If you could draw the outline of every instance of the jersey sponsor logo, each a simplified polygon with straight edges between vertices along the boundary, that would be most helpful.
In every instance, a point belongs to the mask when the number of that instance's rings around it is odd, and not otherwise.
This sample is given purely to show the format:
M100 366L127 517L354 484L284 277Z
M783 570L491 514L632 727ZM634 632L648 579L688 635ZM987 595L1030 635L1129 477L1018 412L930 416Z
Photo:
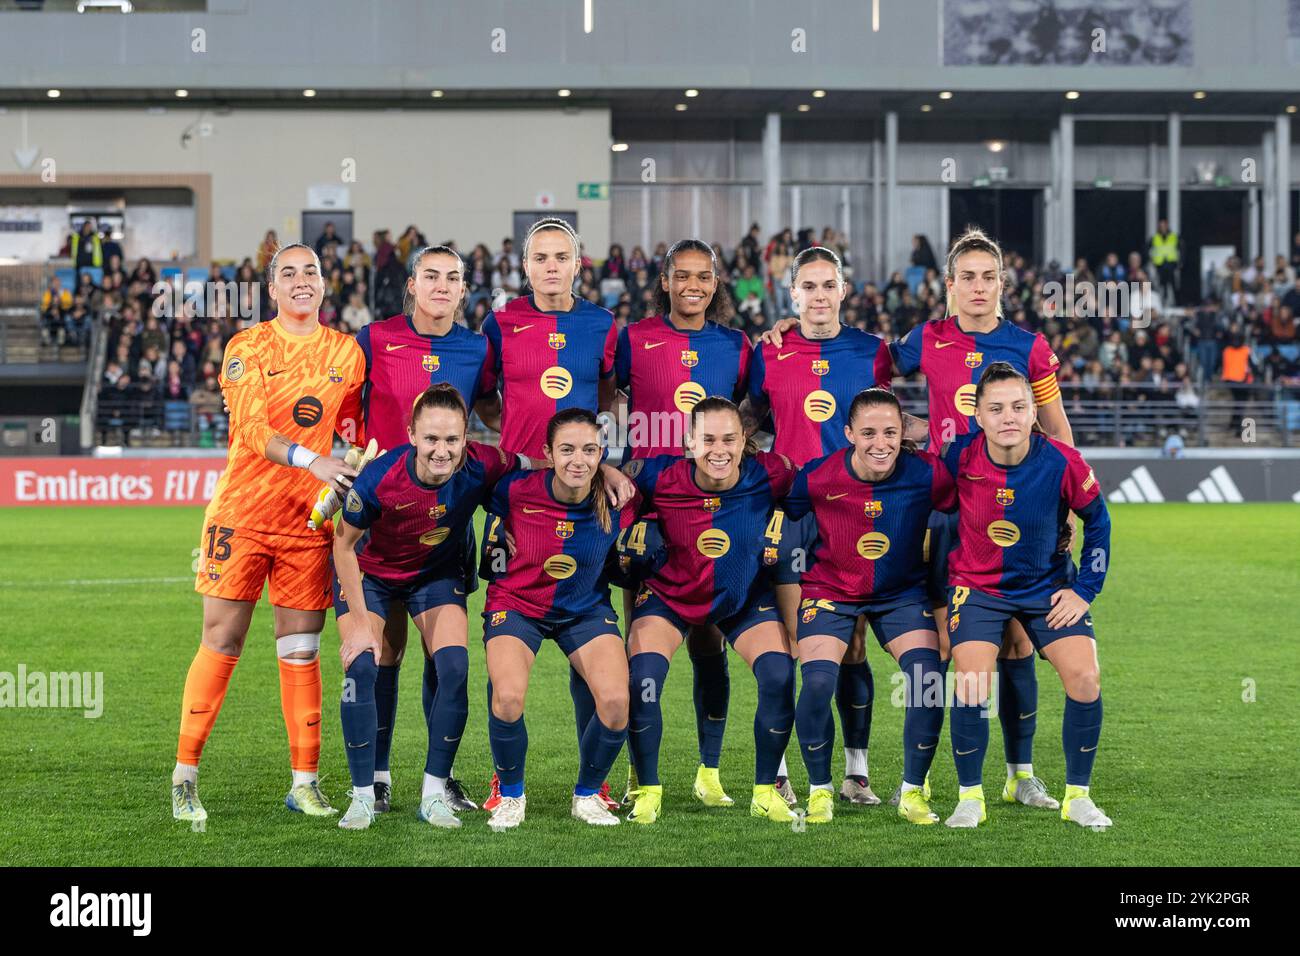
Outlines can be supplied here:
M230 358L226 368L226 375L227 381L232 382L238 381L243 375L245 370L245 366L242 360L238 356Z
M300 426L306 428L314 426L320 422L323 415L323 406L320 400L311 395L300 398L294 405L292 415L294 422Z
M525 330L530 329L535 326L531 323L526 325L521 326L516 324L513 331L517 334Z
M832 394L824 390L819 389L808 394L804 401L804 410L807 417L811 420L819 423L827 421L834 415L836 408L836 400Z
M967 383L958 388L954 394L954 404L959 413L969 417L975 414L975 399L976 385Z
M651 350L666 344L666 342L661 341L657 342L647 342L643 343L643 350Z
M883 513L883 502L879 500L867 500L864 505L864 512L866 517L874 519L880 517Z
M452 529L445 527L441 528L436 528L421 535L419 539L420 543L427 546L437 546L447 539Z
M730 549L731 543L730 539L726 532L721 529L710 528L703 531L697 538L696 545L698 552L711 559L716 559L727 554Z
M721 501L720 497L706 497L702 502L702 506L705 511L711 512L715 512L719 510L721 506Z
M440 357L435 354L427 354L422 357L421 363L424 370L429 373L440 370Z
M1005 507L1014 503L1015 495L1015 490L1012 488L998 488L995 494L995 499L998 504Z
M573 537L575 529L574 522L569 520L560 520L556 522L555 535L561 539L569 539Z
M697 350L685 349L681 351L680 360L682 365L687 368L691 368L696 367L699 363L699 359Z
M935 349L942 349L952 345L958 344L952 341L935 341Z
M408 344L400 344L386 343L385 350L389 352L401 349L408 347Z
M548 346L557 351L565 348L567 343L565 333L556 332L548 334Z
M973 369L979 367L983 362L983 352L973 352L967 352L964 361L966 366Z
M508 611L496 611L491 613L490 624L492 626L499 626L505 622Z
M1006 548L1014 545L1020 540L1021 532L1017 525L1012 522L1004 520L995 520L988 525L986 531L987 535L991 541L1000 547Z
M345 510L350 513L359 514L363 509L362 501L358 493L353 489L348 492L345 501Z
M834 501L847 496L847 492L843 493L835 494L826 494L826 501Z
M343 377L336 366L328 366L328 378L331 383L337 384L343 382Z
M886 554L889 550L891 542L887 535L873 531L862 535L856 543L856 549L859 555L866 560L873 561L877 560Z
M447 511L447 508L445 504L440 503L429 509L428 514L429 518L437 520L445 516Z
M811 371L818 376L823 376L829 373L829 360L821 359L813 361L811 365Z
M569 555L562 554L552 556L543 563L543 570L554 579L563 580L572 576L577 571L577 564L575 559Z
M557 366L552 366L543 372L539 383L542 391L548 398L559 399L568 395L572 388L573 382L571 374L564 368Z
M706 393L704 388L699 382L687 382L678 386L674 393L674 404L681 413L689 413L697 403L705 397Z
M768 566L774 565L778 559L779 553L777 547L771 546L766 546L763 550L762 559L764 564Z
M790 352L782 353L778 352L777 359L779 361L783 361L788 358L798 353L795 352Z

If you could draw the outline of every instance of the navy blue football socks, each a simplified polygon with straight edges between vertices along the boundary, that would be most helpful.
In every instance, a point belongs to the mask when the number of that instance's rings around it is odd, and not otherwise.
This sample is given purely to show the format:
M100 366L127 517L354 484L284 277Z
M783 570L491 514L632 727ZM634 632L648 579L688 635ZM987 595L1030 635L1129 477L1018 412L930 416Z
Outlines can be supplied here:
M375 740L377 732L377 713L375 703L375 693L378 671L373 652L365 651L356 657L346 671L343 692L340 703L340 714L351 781L354 787L373 787L375 768Z
M617 730L611 729L602 722L598 715L593 715L580 740L580 767L577 785L574 792L576 796L586 796L596 793L606 778L612 765L628 736L627 727Z
M381 771L388 770L397 705L399 664L389 665L380 664L374 687L374 703L377 719L377 728L375 750L375 769Z
M663 729L660 699L669 666L669 660L659 653L647 652L634 655L629 662L629 713L628 740L630 755L639 784L651 786L659 786L658 761Z
M938 652L936 648L913 648L900 656L899 665L906 680L906 705L903 730L904 762L903 767L903 781L914 786L922 786L933 761L942 727L944 711L943 680Z
M986 702L975 702L965 705L954 695L950 724L950 736L960 787L972 787L981 785L984 760L988 744L989 736Z
M701 763L706 767L718 769L728 711L730 686L726 648L721 653L691 657L693 669L693 695L697 727L697 738Z
M840 665L828 660L815 660L801 664L800 670L802 678L795 714L797 732L811 786L829 785L831 781L831 760L834 737L834 722L831 713L831 701L836 689L841 669Z
M874 679L869 663L865 659L860 662L840 665L835 697L844 735L844 747L854 749L867 749L869 744L874 694Z
M523 714L514 723L499 719L489 708L489 740L496 772L499 778L500 792L503 797L521 797L524 793L524 777L528 740Z
M775 784L778 769L793 730L795 714L795 673L793 659L785 652L768 651L754 660L753 671L758 687L758 699L754 722L755 752L755 784Z
M998 659L998 708L1003 737L1006 762L1010 764L1032 764L1033 737L1036 731L1036 715L1038 708L1038 685L1035 666L1035 659L1032 655L1023 659Z
M1090 703L1082 703L1066 695L1062 731L1062 737L1066 768L1066 785L1089 786L1102 726L1103 710L1101 697Z
M569 685L571 697L573 701L577 736L580 747L585 731L596 712L596 708L594 698L587 683L574 667L570 664Z
M469 662L467 648L458 646L448 646L437 651L432 658L437 675L437 691L427 720L428 744L425 772L436 777L450 777L453 762L468 718L468 701L467 682Z

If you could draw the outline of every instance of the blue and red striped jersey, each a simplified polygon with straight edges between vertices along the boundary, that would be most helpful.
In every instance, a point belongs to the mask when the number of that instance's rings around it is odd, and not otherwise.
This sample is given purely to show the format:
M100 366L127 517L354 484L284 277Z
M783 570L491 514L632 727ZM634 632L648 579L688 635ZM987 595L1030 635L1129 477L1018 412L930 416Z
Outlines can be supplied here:
M1036 404L1042 406L1061 399L1056 376L1059 360L1042 334L1029 332L1004 319L989 333L972 333L962 330L955 315L919 324L889 348L900 375L909 375L920 369L927 382L930 450L937 452L945 441L979 430L974 418L976 385L983 371L993 362L1006 361L1030 380Z
M631 458L646 458L662 454L680 455L691 408L704 397L718 395L740 402L746 391L751 355L744 332L707 320L701 330L680 330L665 316L655 315L628 326L619 334L616 353L617 384L629 394L628 444Z
M959 505L959 543L949 557L950 585L968 587L1013 601L1042 605L1054 591L1070 586L1090 603L1102 589L1110 554L1110 520L1095 474L1076 449L1040 433L1031 434L1029 454L1018 466L997 466L988 456L986 437L982 431L952 440L943 450L942 461L956 480ZM1059 539L1071 509L1084 520L1083 567L1072 584L1073 556L1057 552Z
M773 450L787 456L798 466L846 446L844 428L852 398L862 389L874 386L890 388L892 367L889 349L880 337L856 328L842 326L834 339L807 340L796 326L784 335L781 349L762 341L755 346L749 381L749 397L756 407L770 407L775 432Z
M492 369L486 387L500 389L502 400L501 445L534 458L542 458L547 424L557 411L575 406L598 412L600 380L613 376L618 329L611 312L580 298L569 312L547 312L538 310L531 296L514 298L501 311L489 313L482 329L492 348Z
M791 461L783 455L763 452L743 460L738 482L722 493L702 490L695 478L696 462L676 455L632 460L623 469L635 481L644 501L644 510L655 509L668 551L666 563L647 581L650 588L687 623L698 624L729 617L745 607L754 588L763 586L761 574L764 534L771 521L775 503L788 493L796 473Z
M366 358L366 383L362 394L365 436L376 439L382 449L394 449L409 442L407 424L416 397L434 383L448 382L458 390L470 411L483 392L491 364L488 339L455 323L443 336L428 336L417 333L408 315L397 315L368 325L357 333L356 339Z
M610 604L607 561L620 533L635 521L639 499L635 498L622 509L610 511L610 531L602 531L591 502L568 504L557 501L552 491L555 472L548 470L515 473L498 483L488 502L486 510L503 518L506 530L513 536L517 551L508 561L505 572L489 584L484 607L488 611L513 610L533 618L553 623Z
M416 475L414 447L402 444L371 463L359 474L345 499L343 521L371 532L358 558L362 572L391 582L407 582L423 576L461 577L476 556L466 554L466 531L476 510L496 482L517 467L517 457L498 448L471 441L466 443L464 464L444 483L436 486L422 483Z
M956 490L953 478L935 454L901 451L893 472L883 481L871 482L858 478L850 465L854 449L850 447L810 462L799 471L783 508L793 521L814 513L819 533L814 565L802 575L802 597L847 602L900 603L924 597L927 570L924 547L928 516L932 510L951 511L956 509Z

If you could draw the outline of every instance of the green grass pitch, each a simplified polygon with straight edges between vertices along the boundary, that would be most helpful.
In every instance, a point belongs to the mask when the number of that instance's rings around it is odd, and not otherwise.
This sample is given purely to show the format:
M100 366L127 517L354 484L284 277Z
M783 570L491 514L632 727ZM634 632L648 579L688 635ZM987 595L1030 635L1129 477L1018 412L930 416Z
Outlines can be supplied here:
M732 699L721 773L736 807L706 810L689 797L696 759L689 661L678 655L665 692L664 814L654 827L587 828L569 817L569 797L576 772L576 741L565 662L555 646L543 647L529 694L528 817L519 832L492 834L482 813L469 814L461 831L436 831L415 819L424 755L417 637L404 668L393 757L394 811L360 834L284 809L289 775L268 606L258 606L247 646L204 758L200 789L211 819L202 835L170 819L168 794L182 685L199 637L200 599L192 590L191 564L199 536L199 509L0 509L0 671L103 671L105 707L97 720L72 710L0 709L0 859L9 865L465 865L863 865L1232 865L1293 864L1300 852L1300 817L1293 794L1299 771L1300 656L1296 628L1300 511L1293 505L1171 505L1114 507L1114 566L1093 614L1099 638L1106 721L1093 784L1097 801L1116 821L1106 834L1068 826L1056 815L995 800L1003 774L1000 730L993 727L986 773L990 821L974 833L908 826L888 807L838 808L833 824L800 832L748 816L755 684L740 659L731 654ZM455 771L481 801L490 772L485 713L480 591L471 601L471 712ZM893 661L871 642L877 692L870 752L872 785L885 798L899 780L902 711L889 704ZM341 676L332 614L322 643L325 692L322 786L336 805L345 806L348 780L336 704ZM1035 767L1058 798L1064 786L1059 724L1064 696L1050 665L1039 661L1041 701ZM956 784L946 727L932 775L937 813L951 812ZM793 741L788 758L802 800L807 780ZM621 755L610 777L620 793L628 761ZM843 768L837 741L836 780Z

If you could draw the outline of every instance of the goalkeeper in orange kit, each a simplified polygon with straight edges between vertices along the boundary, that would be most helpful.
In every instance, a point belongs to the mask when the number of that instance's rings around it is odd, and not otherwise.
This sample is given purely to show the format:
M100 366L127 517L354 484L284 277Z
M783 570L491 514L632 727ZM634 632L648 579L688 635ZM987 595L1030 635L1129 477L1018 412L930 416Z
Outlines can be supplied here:
M310 247L297 243L279 249L268 270L269 295L279 309L276 318L238 333L226 347L220 381L230 414L228 463L205 513L195 589L204 596L202 639L185 681L172 798L174 818L201 824L207 816L197 794L199 757L215 723L244 643L255 606L268 582L276 636L282 707L289 740L293 784L285 800L289 809L320 817L336 813L317 785L322 695L318 644L331 598L331 529L326 523L314 530L304 524L303 509L323 482L345 494L357 470L329 456L334 432L350 441L361 441L365 356L351 337L319 324L319 311L325 291L318 257Z

